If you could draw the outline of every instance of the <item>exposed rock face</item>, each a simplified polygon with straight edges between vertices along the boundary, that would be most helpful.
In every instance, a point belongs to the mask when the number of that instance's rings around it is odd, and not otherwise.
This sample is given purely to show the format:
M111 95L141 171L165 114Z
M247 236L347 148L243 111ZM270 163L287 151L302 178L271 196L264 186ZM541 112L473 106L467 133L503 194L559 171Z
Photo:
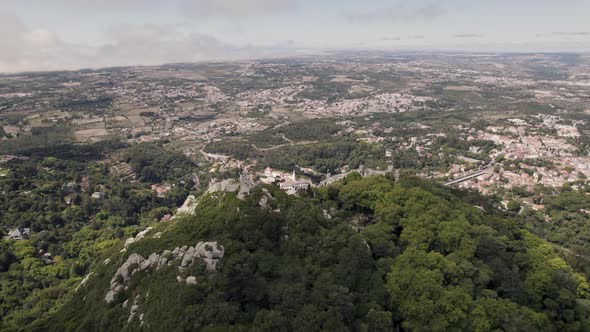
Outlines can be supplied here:
M260 203L258 203L260 207L264 209L265 208L267 207L268 199L266 196L262 196L262 197L259 202Z
M137 254L131 254L128 258L124 264L120 266L116 273L114 278L111 280L111 284L118 282L116 280L118 275L122 276L123 280L127 281L134 272L136 272L141 263L145 260L141 255ZM130 271L130 269L133 265L137 265L134 269Z
M116 294L114 290L110 289L105 296L105 302L110 304L111 303L113 302Z
M172 252L172 254L182 258L180 269L188 267L198 258L202 259L207 265L207 270L210 272L215 271L218 260L224 256L224 246L218 246L217 242L200 242L194 247L188 247L184 246L180 248L175 248Z
M77 292L80 287L83 287L94 274L94 272L91 272L83 278L83 279L80 283L76 288L75 291Z
M165 250L161 254L153 253L146 259L137 254L133 254L128 257L125 263L120 266L111 280L110 288L105 297L105 302L110 303L114 302L115 297L125 286L133 274L137 272L152 268L158 269L164 266L170 266L176 261L180 272L192 265L198 259L202 259L207 266L207 272L215 272L219 260L225 255L224 247L214 242L200 242L195 246L189 246L177 247L173 251ZM187 277L185 280L178 275L177 279L178 283L185 282L188 284L196 284L196 277L192 276Z
M135 238L135 241L138 241L144 238L147 233L153 229L153 227L147 227L145 230L138 233Z
M195 196L193 195L189 195L182 206L178 208L176 214L173 218L177 216L178 215L195 215L195 211L197 206L197 200Z
M207 265L207 270L210 272L215 271L218 262L224 255L224 246L219 246L218 248L217 242L199 242L195 248L194 257L199 257L203 259Z
M129 238L125 241L124 246L126 248L131 244L135 242L135 239L133 238Z
M275 199L270 193L267 189L263 188L263 194L264 194L260 199L258 203L259 206L264 209L270 208L269 204L271 201L275 201Z
M126 248L133 243L138 241L144 238L146 234L150 232L153 228L154 227L149 227L144 230L140 232L133 238L129 238L125 241L124 246L124 248Z
M188 276L190 277L187 277L185 281L187 285L193 285L197 284L196 277L192 276Z
M128 257L126 262L121 265L111 280L111 286L105 297L105 302L110 303L114 301L116 294L124 288L124 284L128 281L132 274L133 274L139 270L145 258L137 254L133 254ZM133 269L130 270L131 266Z
M133 305L131 306L130 313L127 323L130 323L137 314L139 309L139 296L138 294L135 298Z

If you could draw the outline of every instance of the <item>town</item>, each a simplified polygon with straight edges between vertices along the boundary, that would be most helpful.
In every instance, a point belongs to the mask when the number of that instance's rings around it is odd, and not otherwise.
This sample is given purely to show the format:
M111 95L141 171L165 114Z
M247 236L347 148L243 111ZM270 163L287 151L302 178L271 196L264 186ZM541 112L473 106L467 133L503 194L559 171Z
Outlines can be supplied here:
M412 171L421 176L447 182L459 179L453 185L487 194L508 193L513 187L533 191L536 186L558 187L583 184L590 174L587 133L590 127L589 65L580 59L579 65L565 66L556 55L482 55L472 62L472 55L398 55L397 60L347 61L347 55L338 55L273 63L239 62L223 69L215 64L189 65L171 65L164 68L117 68L109 71L67 72L36 78L25 75L0 76L2 142L18 153L18 144L32 144L28 137L82 144L117 139L136 144L165 141L169 149L176 150L197 161L210 164L206 185L211 187L229 174L242 174L232 180L239 185L241 176L253 184L275 184L290 194L339 178L362 165L378 173ZM372 146L375 152L351 166L343 159L329 167L319 167L314 160L300 160L285 166L272 161L272 155L303 152L321 145L320 136L325 140ZM137 176L127 163L112 157L108 162L112 172L123 181L136 181ZM154 183L152 188L160 198L173 188L174 183ZM528 66L534 59L534 64L562 73L558 80ZM12 153L2 155L1 163L27 157ZM99 190L91 194L94 199L104 199L104 193ZM0 176L6 176L8 169L0 168ZM538 209L543 205L527 202Z

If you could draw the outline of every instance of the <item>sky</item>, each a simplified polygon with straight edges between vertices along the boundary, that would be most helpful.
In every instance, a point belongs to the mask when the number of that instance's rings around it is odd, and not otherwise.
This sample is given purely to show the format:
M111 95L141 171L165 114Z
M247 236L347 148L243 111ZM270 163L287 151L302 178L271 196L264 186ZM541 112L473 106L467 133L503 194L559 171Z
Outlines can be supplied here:
M590 52L590 0L215 0L0 0L0 72L40 71L136 65L154 65L166 63L248 59L313 54L329 50L444 51L485 52Z

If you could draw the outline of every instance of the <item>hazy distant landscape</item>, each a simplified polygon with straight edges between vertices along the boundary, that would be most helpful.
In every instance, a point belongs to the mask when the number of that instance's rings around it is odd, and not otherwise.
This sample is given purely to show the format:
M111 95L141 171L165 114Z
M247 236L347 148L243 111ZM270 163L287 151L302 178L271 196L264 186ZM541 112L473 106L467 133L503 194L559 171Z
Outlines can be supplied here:
M587 157L590 74L590 56L568 54L450 54L340 53L331 56L245 62L170 65L159 67L135 67L85 71L11 75L2 76L0 89L3 137L0 148L6 155L54 145L92 143L116 140L130 144L158 142L167 149L194 159L214 164L216 169L245 168L254 179L266 166L289 172L296 168L302 175L313 176L312 186L329 177L363 165L379 170L404 169L424 177L441 181L458 179L474 170L486 170L484 175L459 185L486 193L496 193L524 186L529 192L538 184L556 188L590 174ZM341 158L313 155L324 149L345 149ZM109 160L111 167L121 160ZM370 155L354 156L372 150Z

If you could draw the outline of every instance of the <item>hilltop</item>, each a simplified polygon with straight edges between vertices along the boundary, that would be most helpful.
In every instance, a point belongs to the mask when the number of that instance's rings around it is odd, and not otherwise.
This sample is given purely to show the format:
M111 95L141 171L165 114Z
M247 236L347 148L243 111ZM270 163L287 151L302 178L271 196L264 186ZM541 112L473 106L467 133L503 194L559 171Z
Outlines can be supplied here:
M234 193L212 193L199 198L195 213L157 224L140 239L124 247L122 242L92 264L90 272L59 310L30 326L31 330L85 331L90 330L208 330L311 331L316 330L385 331L395 327L413 331L430 330L582 330L587 328L590 315L589 287L584 277L573 270L550 244L518 226L515 220L494 207L495 202L489 198L450 189L413 177L402 177L397 181L383 176L363 178L354 173L336 184L290 196L272 186L254 189L245 200L238 200Z

